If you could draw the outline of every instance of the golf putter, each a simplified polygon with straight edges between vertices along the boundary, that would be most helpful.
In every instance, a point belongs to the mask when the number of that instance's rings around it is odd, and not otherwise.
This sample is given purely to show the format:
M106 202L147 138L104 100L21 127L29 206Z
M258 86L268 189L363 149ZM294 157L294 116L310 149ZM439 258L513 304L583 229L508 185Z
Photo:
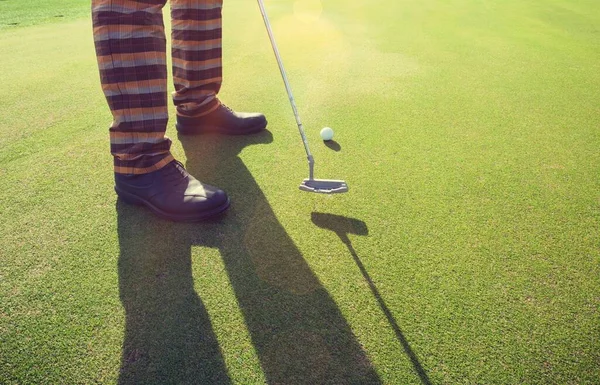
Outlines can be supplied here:
M272 48L274 52L292 108L304 146L309 165L309 178L303 180L299 188L303 191L328 194L337 193L343 193L348 191L348 187L345 181L341 180L318 179L314 179L314 159L309 147L307 138L302 125L287 77L273 34L267 14L262 0L258 0L259 7L268 33Z

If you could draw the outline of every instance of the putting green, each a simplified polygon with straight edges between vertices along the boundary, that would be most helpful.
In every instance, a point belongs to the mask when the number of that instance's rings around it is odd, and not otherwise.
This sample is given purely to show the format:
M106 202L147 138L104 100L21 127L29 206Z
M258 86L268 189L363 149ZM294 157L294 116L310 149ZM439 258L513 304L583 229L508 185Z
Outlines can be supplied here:
M246 138L209 136L178 138L172 122L168 128L175 156L199 179L223 188L232 196L232 209L219 221L197 224L176 224L157 219L146 210L116 201L108 139L109 112L101 93L88 16L78 17L89 4L81 2L67 16L49 23L45 16L60 12L58 3L47 3L47 12L20 12L11 0L0 6L0 46L0 226L0 379L6 383L333 383L438 384L594 383L600 375L600 173L600 53L598 35L600 4L589 0L477 1L473 0L371 1L270 0L265 2L316 161L316 177L346 179L351 192L334 196L310 195L297 189L308 173L304 152L257 6L253 1L227 0L224 9L224 84L220 97L234 109L265 112L270 132ZM318 137L322 126L334 128L336 143L328 147ZM23 19L23 27L7 25Z

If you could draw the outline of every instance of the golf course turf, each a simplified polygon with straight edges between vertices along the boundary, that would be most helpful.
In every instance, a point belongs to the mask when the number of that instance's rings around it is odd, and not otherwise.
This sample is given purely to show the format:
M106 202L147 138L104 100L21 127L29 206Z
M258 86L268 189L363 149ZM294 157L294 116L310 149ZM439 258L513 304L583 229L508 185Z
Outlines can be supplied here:
M250 137L178 136L171 118L166 134L173 140L172 152L196 178L228 191L233 204L224 216L204 223L180 224L158 219L145 209L116 200L108 135L111 116L99 85L88 0L0 1L0 326L0 384L142 383L329 384L597 384L600 373L600 2L593 0L373 0L269 0L265 3L315 159L315 177L347 180L350 192L333 196L302 193L297 187L308 174L308 164L256 1L225 0L223 12L224 82L219 97L235 110L263 112L269 120L268 131ZM335 129L335 143L324 144L318 133L325 125Z

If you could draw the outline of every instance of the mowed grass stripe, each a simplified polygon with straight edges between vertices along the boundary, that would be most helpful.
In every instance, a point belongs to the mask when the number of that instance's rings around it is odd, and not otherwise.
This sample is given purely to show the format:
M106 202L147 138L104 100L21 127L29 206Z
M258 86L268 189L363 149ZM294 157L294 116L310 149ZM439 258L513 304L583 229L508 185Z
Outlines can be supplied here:
M3 0L0 4L0 31L6 31L17 30L22 27L26 27L34 25L50 23L64 23L77 18L82 18L88 16L90 12L90 2L85 0L70 0L68 3L60 0L37 0L35 3L16 0Z

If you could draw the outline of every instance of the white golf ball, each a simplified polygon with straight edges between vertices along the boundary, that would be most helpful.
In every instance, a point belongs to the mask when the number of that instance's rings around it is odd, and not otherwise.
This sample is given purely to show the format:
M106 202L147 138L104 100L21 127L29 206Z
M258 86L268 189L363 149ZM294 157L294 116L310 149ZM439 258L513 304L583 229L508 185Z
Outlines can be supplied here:
M334 130L329 127L325 127L320 131L320 135L323 140L326 141L332 140L332 139L334 135Z

